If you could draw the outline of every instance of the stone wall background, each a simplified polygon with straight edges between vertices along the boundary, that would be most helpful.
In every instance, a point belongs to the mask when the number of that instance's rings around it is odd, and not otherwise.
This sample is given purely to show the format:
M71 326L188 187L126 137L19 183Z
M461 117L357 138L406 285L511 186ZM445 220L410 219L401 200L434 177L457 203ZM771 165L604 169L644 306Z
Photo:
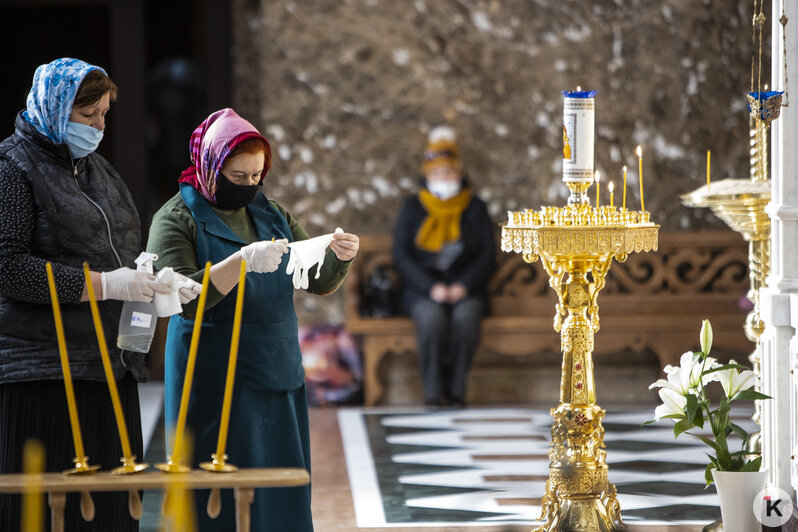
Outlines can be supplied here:
M712 149L712 179L748 177L746 94L750 81L752 3L726 0L234 0L234 101L238 110L264 132L272 144L274 157L266 194L286 205L312 235L328 232L338 226L360 234L389 233L403 197L416 189L421 155L429 129L444 123L457 129L466 172L497 223L506 218L505 210L563 204L568 191L561 182L562 89L596 89L596 168L620 190L622 165L629 165L628 205L639 206L635 146L643 145L646 206L665 230L726 228L711 212L682 207L678 196L704 184L706 149ZM343 321L340 295L324 302L316 298L300 298L300 316L312 321Z

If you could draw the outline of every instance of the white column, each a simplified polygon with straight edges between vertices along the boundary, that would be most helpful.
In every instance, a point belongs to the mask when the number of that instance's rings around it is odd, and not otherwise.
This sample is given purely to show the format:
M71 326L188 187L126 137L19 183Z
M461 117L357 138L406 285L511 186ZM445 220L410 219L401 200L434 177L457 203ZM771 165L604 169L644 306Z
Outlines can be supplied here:
M798 212L798 114L794 107L782 108L781 117L772 125L771 160L772 198L768 210L772 220L771 237L771 274L768 280L768 288L763 291L762 312L766 327L762 340L762 378L763 392L774 399L762 401L763 466L769 470L769 482L794 495L792 472L793 439L795 411L793 384L790 371L795 365L793 353L798 353L798 339L794 339L798 317ZM772 23L773 64L771 86L775 90L783 90L783 68L785 51L789 73L795 72L798 61L798 34L794 31L788 31L786 50L782 49L781 25L777 22L783 10L790 21L787 26L792 30L798 23L798 7L795 2L773 0ZM791 299L795 299L795 306L791 305Z

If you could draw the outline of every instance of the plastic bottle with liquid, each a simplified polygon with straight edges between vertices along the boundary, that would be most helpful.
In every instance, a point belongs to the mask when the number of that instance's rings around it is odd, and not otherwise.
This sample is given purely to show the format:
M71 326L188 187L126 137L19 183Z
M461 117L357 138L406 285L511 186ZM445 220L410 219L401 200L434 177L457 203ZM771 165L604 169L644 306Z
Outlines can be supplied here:
M123 305L119 326L117 345L119 349L144 353L148 352L153 338L157 321L157 315L154 303L125 301ZM158 255L142 252L135 261L137 265L137 271L153 274L153 262L158 259Z

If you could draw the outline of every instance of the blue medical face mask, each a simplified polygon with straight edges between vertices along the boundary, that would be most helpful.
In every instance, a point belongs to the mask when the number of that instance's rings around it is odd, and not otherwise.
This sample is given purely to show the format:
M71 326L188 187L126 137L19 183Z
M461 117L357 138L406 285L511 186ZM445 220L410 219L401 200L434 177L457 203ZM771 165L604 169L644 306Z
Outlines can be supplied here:
M73 157L77 158L81 158L95 151L103 137L103 131L87 125L71 121L68 124L65 135L65 140Z

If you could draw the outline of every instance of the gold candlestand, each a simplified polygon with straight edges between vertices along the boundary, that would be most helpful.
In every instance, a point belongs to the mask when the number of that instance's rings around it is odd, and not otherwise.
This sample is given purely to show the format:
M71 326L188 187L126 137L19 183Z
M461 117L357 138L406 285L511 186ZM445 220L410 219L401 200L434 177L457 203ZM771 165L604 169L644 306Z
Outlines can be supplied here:
M540 260L558 297L553 329L560 333L563 358L559 406L553 410L552 440L549 452L550 473L542 503L542 517L547 522L538 532L606 532L618 530L623 526L615 486L609 482L602 422L605 411L597 405L592 356L595 334L599 329L598 297L613 259L624 262L629 253L657 250L659 226L650 222L650 213L607 207L591 207L585 200L584 183L566 183L572 191L567 207L544 207L539 211L508 212L508 223L502 227L502 251L522 253L524 261L531 263Z
M757 375L761 375L761 362L759 344L760 337L764 331L765 325L761 318L760 288L766 287L766 278L769 273L770 255L770 219L764 210L771 198L770 181L767 177L767 167L763 161L762 143L751 148L751 165L752 179L728 179L706 185L690 193L681 196L682 203L690 207L709 207L712 212L743 237L749 244L749 268L750 288L747 294L748 299L753 303L753 309L746 317L744 328L747 338L755 344L755 349L749 357L753 370ZM747 448L752 451L761 452L761 429L750 435ZM761 428L761 401L755 401L752 420ZM717 520L703 528L704 532L719 532L723 530L721 519ZM754 132L752 127L752 138L766 139L765 136ZM761 391L761 383L756 386L757 391Z

